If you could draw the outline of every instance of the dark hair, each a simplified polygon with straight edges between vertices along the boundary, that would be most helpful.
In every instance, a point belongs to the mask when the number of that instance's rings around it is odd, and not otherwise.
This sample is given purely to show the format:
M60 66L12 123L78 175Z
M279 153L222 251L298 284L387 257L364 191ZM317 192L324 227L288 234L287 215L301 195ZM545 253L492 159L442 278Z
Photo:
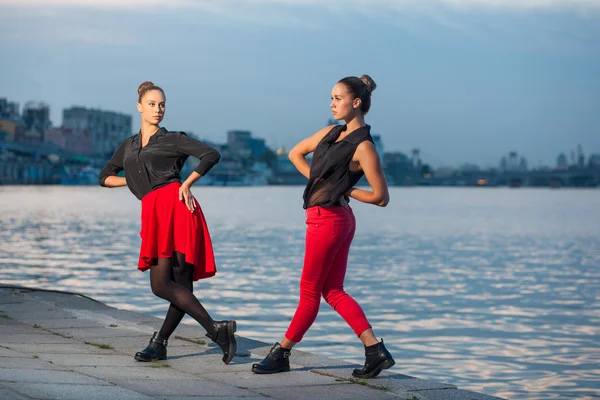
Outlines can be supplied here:
M155 85L153 82L149 81L144 81L138 88L138 103L141 103L141 101L144 95L149 91L153 90L157 90L161 92L166 97L164 92L163 89Z
M363 115L367 114L371 105L371 93L376 89L377 85L369 75L362 75L359 77L352 76L341 79L338 83L344 84L347 88L349 93L356 98L360 98L361 102L361 106L360 109Z

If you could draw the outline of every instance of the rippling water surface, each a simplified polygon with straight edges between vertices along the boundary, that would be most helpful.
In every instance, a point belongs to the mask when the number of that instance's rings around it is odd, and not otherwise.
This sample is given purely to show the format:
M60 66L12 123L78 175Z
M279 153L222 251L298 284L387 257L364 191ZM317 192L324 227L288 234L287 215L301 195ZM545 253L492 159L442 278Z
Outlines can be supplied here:
M349 261L346 288L362 305L378 336L383 338L397 360L394 371L450 383L464 388L513 399L597 398L600 392L600 190L392 188L390 205L384 209L352 202L358 226ZM117 307L163 317L168 305L151 294L147 274L137 271L140 204L127 190L95 187L0 187L0 283L75 291ZM304 213L301 203L302 187L211 188L201 187L193 189L207 217L214 243L219 272L216 277L195 284L195 292L215 318L237 318L240 335L270 342L280 340L295 309L304 247ZM338 315L323 302L319 316L299 348L350 361L362 362L363 350L357 338Z

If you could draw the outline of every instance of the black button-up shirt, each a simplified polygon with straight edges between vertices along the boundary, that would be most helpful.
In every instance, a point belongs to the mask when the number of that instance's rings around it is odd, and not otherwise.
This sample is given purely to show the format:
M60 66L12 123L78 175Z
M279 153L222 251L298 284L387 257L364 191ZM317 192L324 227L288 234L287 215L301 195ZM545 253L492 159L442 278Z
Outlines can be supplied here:
M317 146L314 152L310 168L310 178L304 191L304 209L315 206L329 207L341 205L340 200L342 196L348 201L350 200L344 194L356 184L364 174L362 170L358 172L350 172L350 163L355 152L360 143L367 140L373 142L369 125L357 128L341 140L337 141L342 132L347 129L347 125L336 125L323 138Z
M101 172L99 178L100 185L105 186L106 177L117 175L120 171L124 170L127 185L133 194L140 200L147 194L152 191L173 182L181 181L180 172L189 155L199 159L201 163L194 169L198 174L205 175L220 159L219 153L208 145L189 137L184 132L170 132L161 127L149 140L145 147L141 147L141 133L126 139L120 146Z

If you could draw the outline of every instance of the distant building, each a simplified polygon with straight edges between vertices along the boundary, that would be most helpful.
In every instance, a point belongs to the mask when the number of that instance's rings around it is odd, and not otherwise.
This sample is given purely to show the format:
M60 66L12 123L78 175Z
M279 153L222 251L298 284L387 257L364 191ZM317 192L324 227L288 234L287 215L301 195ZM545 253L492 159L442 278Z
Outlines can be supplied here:
M507 170L512 171L514 171L518 170L518 155L516 151L510 151L509 154L508 161Z
M289 159L289 156L284 147L276 151L277 156L274 170L272 176L269 177L269 184L286 185L302 185L306 184L307 180L296 168Z
M519 163L518 171L524 172L528 171L528 163L525 157L521 157Z
M251 131L245 130L231 130L227 132L227 144L230 149L234 150L243 149L247 148L248 142L252 135Z
M86 131L89 132L91 139L91 153L97 156L110 157L118 147L124 139L132 135L132 119L131 115L124 114L111 111L105 111L97 109L89 109L82 107L73 107L63 110L63 128L65 128L65 132L72 132L73 135L84 135Z
M585 158L582 147L581 145L578 145L577 152L578 156L577 157L577 165L579 169L584 169L585 167Z
M414 164L414 160L410 158L405 154L401 152L386 152L383 156L383 162L385 175L389 178L391 182L396 185L408 185L413 184L417 174L417 170Z
M415 149L412 150L412 163L415 168L420 169L422 164L420 157L420 150L415 148Z
M72 129L61 127L52 128L47 131L45 137L45 142L54 144L60 148L70 153L81 155L93 155L93 147L92 138L89 130L85 130L76 132Z
M22 119L26 129L22 136L17 138L17 141L25 143L36 144L40 144L44 142L44 136L47 130L51 128L52 124L50 120L50 109L48 105L43 103L27 102L23 110Z
M15 102L11 102L4 98L0 98L0 129L2 140L15 141L24 134L26 128L22 121L19 111L19 104Z
M243 158L251 158L255 160L260 159L268 149L264 138L253 138L251 132L247 130L231 130L227 132L227 147L231 155Z
M600 169L600 154L591 154L589 158L588 165L589 168L596 169Z
M20 119L0 119L0 131L3 131L4 140L15 141L19 138L23 137L25 133L26 128Z
M508 162L506 157L504 155L501 159L499 166L500 170L502 171L506 171L508 168Z
M231 130L227 132L227 146L231 154L235 154L243 158L249 158L252 152L249 146L249 141L251 137L251 132L246 130Z
M14 120L20 118L19 108L19 104L15 102L11 102L4 98L0 98L0 119L7 120Z
M265 139L259 138L249 138L247 143L250 150L251 156L254 159L258 159L262 157L267 149Z
M568 161L567 156L563 153L561 153L557 158L556 169L560 171L566 171L568 168Z

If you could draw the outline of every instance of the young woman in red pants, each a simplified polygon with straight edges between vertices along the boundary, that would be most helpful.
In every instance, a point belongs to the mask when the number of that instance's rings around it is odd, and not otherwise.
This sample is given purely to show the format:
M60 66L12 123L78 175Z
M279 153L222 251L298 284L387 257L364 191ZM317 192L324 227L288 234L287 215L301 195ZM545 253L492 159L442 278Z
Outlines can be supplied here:
M291 348L301 340L316 318L322 296L344 319L364 344L366 359L363 369L354 369L353 376L361 378L371 378L376 376L384 369L390 368L395 362L382 341L378 341L363 311L357 302L344 291L343 285L350 246L355 232L355 218L348 204L348 196L358 201L384 207L388 204L389 194L379 157L370 134L370 126L365 123L364 117L370 109L372 91L377 87L369 76L347 77L340 80L334 87L331 94L331 109L335 119L345 121L344 125L327 126L298 144L289 152L289 158L300 172L309 179L304 194L304 206L307 215L306 246L304 263L300 284L300 301L294 316L281 343L276 343L263 361L253 365L252 372L263 374L290 371L289 357ZM364 174L372 190L353 188ZM310 167L305 159L306 155L314 152Z
M100 185L111 188L125 186L141 201L142 208L141 223L141 246L138 268L143 271L150 269L150 283L153 294L170 302L170 306L160 332L155 332L146 348L135 355L135 360L144 361L167 359L167 341L186 313L196 320L207 331L206 335L223 349L223 363L228 364L235 355L237 345L235 335L236 321L214 321L193 293L193 281L214 276L216 271L212 245L204 216L198 203L189 188L219 161L220 154L211 147L180 132L171 132L159 126L164 116L166 104L164 90L150 82L143 82L138 89L138 110L141 116L141 127L140 132L124 141L100 173ZM199 159L200 163L185 182L181 183L180 172L189 155ZM119 177L118 173L123 170L125 177Z

